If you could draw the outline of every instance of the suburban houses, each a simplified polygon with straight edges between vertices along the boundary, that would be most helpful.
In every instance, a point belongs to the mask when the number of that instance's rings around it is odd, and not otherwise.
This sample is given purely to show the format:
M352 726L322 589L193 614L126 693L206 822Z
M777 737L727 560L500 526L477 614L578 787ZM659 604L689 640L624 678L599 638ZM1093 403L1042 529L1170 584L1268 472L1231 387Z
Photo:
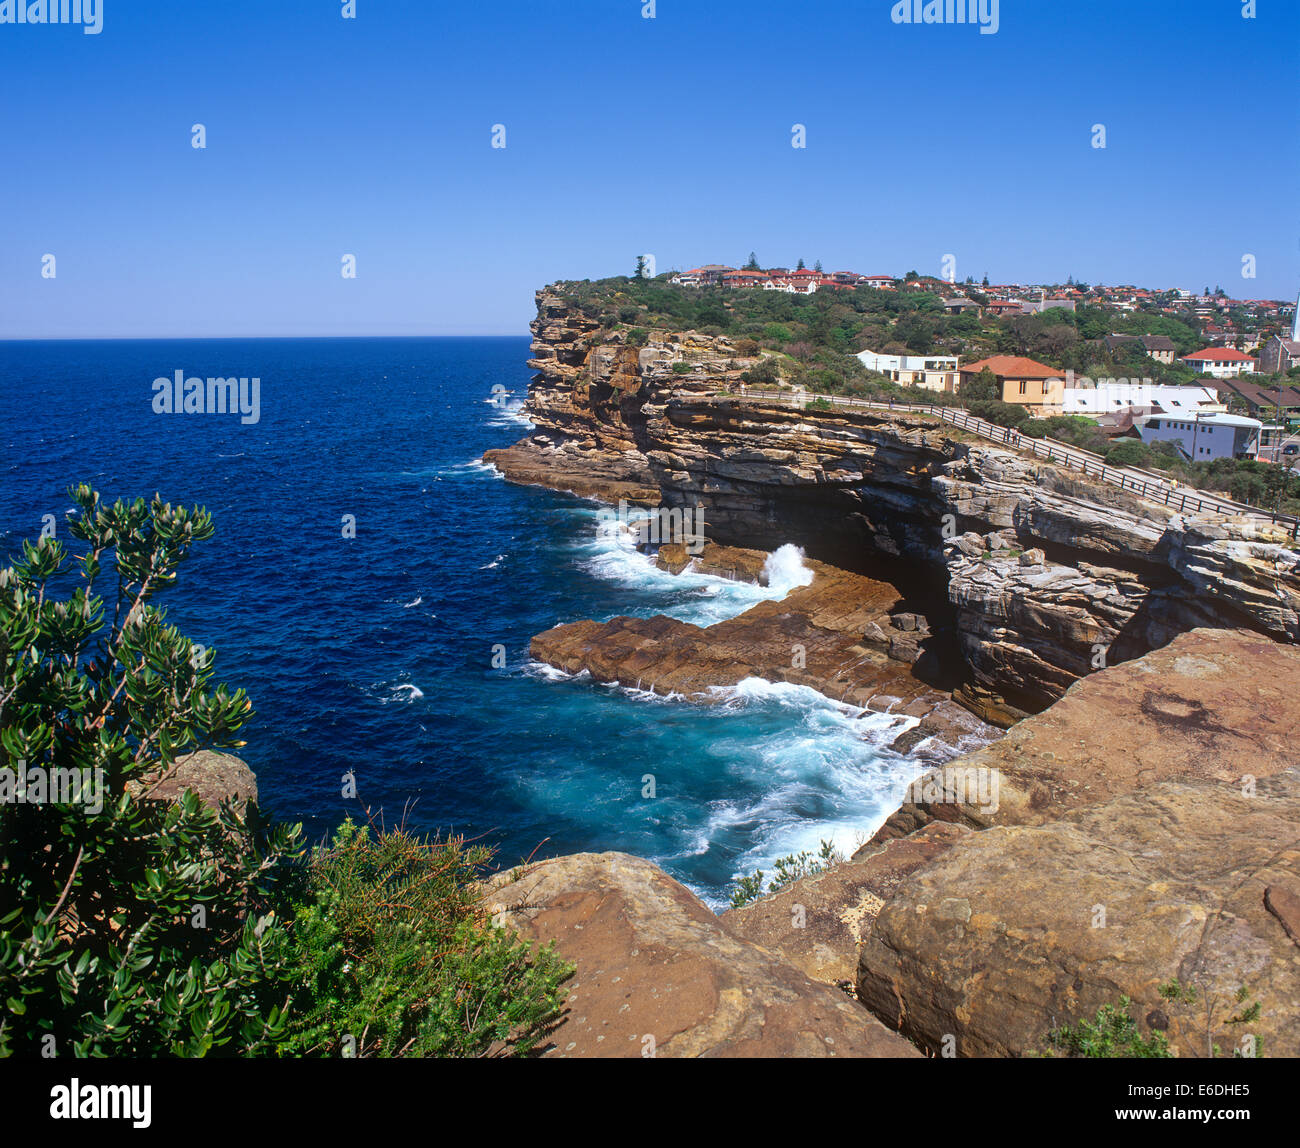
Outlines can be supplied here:
M1082 416L1095 422L1105 436L1139 436L1144 443L1169 442L1192 461L1252 458L1274 461L1300 450L1300 383L1263 379L1300 367L1300 312L1295 304L1266 300L1235 300L1222 291L1154 290L1127 285L1037 285L963 282L910 272L902 277L804 266L760 268L752 256L745 268L713 263L669 274L668 283L685 288L718 287L809 295L830 291L926 292L933 296L932 312L994 321L1041 315L1046 325L1053 310L1078 315L1062 322L1083 331L1084 315L1094 331L1101 308L1112 315L1118 327L1124 315L1169 315L1168 334L1111 332L1085 340L1098 354L1090 362L1108 364L1108 373L1141 375L1140 359L1160 366L1161 384L1142 377L1090 379L1023 354L994 354L963 364L958 353L966 339L951 337L927 353L913 353L897 342L886 342L886 350L862 349L855 356L866 370L898 385L955 395L987 370L996 381L999 401L1023 409L1029 417ZM1190 383L1177 369L1193 370L1205 383ZM1202 345L1189 350L1188 330Z
M1102 379L1071 386L1072 380L1067 372L1063 413L1095 417L1131 409L1140 414L1163 412L1184 414L1193 410L1225 412L1227 408L1214 387L1158 385L1124 380Z
M959 384L957 377L958 356L940 356L886 355L864 350L856 356L865 367L903 385L912 385L938 391L956 392Z

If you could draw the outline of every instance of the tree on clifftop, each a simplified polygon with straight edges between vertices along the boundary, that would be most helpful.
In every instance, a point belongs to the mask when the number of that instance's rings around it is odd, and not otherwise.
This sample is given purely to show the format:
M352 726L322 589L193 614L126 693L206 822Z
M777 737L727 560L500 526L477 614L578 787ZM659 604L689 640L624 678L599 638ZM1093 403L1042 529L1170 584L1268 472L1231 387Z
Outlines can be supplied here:
M647 271L646 258L644 255L638 255L637 258L634 276L636 279L644 281L647 277L646 272Z
M756 258L755 252L751 251L748 260L744 265L743 270L749 270L756 271L761 269Z

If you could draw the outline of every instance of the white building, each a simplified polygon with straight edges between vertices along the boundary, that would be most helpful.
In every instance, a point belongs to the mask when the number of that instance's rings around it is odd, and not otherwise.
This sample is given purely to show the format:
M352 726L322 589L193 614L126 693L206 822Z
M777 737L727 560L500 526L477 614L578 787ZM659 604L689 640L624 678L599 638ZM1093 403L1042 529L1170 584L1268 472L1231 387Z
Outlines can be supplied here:
M1256 457L1263 423L1257 419L1221 413L1196 413L1181 416L1165 414L1140 416L1134 420L1144 443L1173 441L1191 461L1209 461L1221 458L1238 459Z
M1066 386L1064 393L1064 413L1091 416L1109 413L1119 413L1131 407L1159 408L1166 412L1183 414L1195 410L1223 412L1227 410L1214 387L1157 385L1121 379L1098 379L1090 385Z
M1247 373L1255 373L1257 360L1236 349L1227 347L1209 347L1181 357L1180 362L1201 372L1209 374L1216 378L1228 378Z
M883 375L895 382L905 385L912 385L938 391L956 391L958 383L958 356L936 356L890 355L864 350L856 356L867 369Z

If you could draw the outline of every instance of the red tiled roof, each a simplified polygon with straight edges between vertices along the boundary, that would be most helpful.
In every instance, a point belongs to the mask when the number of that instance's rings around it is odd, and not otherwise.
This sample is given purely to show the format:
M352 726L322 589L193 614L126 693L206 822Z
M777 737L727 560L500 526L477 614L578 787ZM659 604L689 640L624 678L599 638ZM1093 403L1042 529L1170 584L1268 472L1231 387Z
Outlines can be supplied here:
M1234 348L1206 348L1183 356L1184 359L1203 361L1254 361L1254 357L1248 355Z
M959 368L961 373L978 373L986 367L999 377L1020 378L1064 378L1064 371L1022 356L996 355Z

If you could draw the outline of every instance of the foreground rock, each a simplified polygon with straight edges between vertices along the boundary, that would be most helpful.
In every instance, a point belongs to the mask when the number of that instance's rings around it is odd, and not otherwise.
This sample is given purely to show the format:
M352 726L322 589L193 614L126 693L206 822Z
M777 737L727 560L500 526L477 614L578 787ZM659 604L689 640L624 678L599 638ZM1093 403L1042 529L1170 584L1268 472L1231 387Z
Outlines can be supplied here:
M241 809L258 803L257 777L242 759L230 754L204 750L180 756L158 778L142 790L144 798L161 801L174 801L186 790L193 790L201 801L214 809L227 799L233 800Z
M541 944L554 940L560 953L578 967L567 988L564 1017L553 1034L546 1055L581 1057L917 1057L918 1051L837 990L813 982L779 957L737 937L694 895L649 862L621 853L564 856L497 877L483 899L498 920Z
M1295 692L1300 679L1300 650L1247 631L1198 629L1176 637L1169 645L1134 661L1100 671L1073 685L1064 697L1046 711L1017 725L1000 740L950 762L913 786L905 803L876 834L877 840L904 835L932 820L961 821L974 827L1044 823L1083 805L1098 803L1167 780L1205 781L1238 788L1248 778L1264 778L1294 765L1300 745L1300 705Z
M799 880L775 894L739 908L727 910L721 918L732 931L743 938L777 952L816 981L834 985L852 984L856 980L860 944L870 931L880 909L891 899L906 876L934 860L970 829L937 821L909 837L859 849L852 860Z
M1143 1036L1163 1028L1180 1056L1207 1055L1206 1000L1211 1010L1208 1037L1229 1056L1249 1038L1262 1037L1264 1056L1300 1056L1300 950L1294 938L1300 890L1300 774L1293 768L1259 782L1252 797L1229 784L1164 782L1070 813L1058 821L968 833L929 865L909 875L878 914L860 952L857 992L862 1003L893 1027L935 1052L950 1035L960 1056L1017 1056L1046 1048L1048 1031L1129 995ZM1199 989L1195 1008L1171 1006L1157 990L1172 978ZM1258 999L1259 1019L1234 1025L1229 1021Z
M939 758L992 739L998 732L952 701L949 693L927 684L917 673L938 672L937 658L928 657L913 614L910 631L893 626L891 615L902 599L893 586L814 561L812 584L789 591L782 599L761 602L739 616L705 628L662 616L646 619L621 616L605 623L584 621L556 627L532 638L531 655L570 674L586 670L598 682L614 682L699 701L716 701L713 688L732 686L749 676L807 686L845 704L922 719L922 727L907 732L907 751L926 738ZM916 649L915 666L890 654L902 645Z

